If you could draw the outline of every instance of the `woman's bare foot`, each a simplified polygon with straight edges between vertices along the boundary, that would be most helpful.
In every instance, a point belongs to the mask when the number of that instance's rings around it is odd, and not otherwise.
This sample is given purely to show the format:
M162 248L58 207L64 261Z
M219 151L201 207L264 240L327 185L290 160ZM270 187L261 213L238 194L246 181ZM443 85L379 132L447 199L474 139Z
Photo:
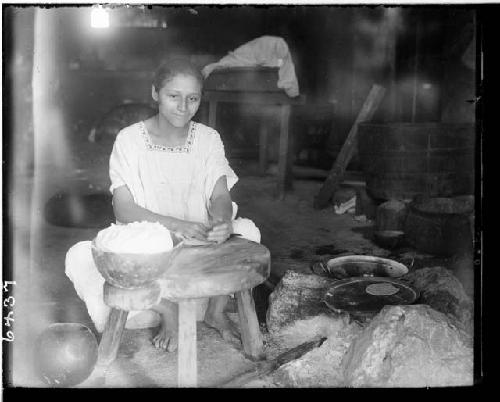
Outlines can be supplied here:
M221 335L224 340L233 344L240 346L241 344L240 334L239 333L233 322L229 319L225 313L220 314L222 315L216 317L210 316L205 315L204 322L209 326L217 330Z
M159 329L157 333L153 338L152 342L155 347L171 352L176 351L178 344L178 304L162 299L161 303L151 309L159 313L161 317L161 321Z
M234 324L223 310L224 310L228 300L228 296L218 296L210 298L209 304L205 314L204 321L208 326L214 328L221 334L222 338L236 346L241 346L241 338L239 332Z

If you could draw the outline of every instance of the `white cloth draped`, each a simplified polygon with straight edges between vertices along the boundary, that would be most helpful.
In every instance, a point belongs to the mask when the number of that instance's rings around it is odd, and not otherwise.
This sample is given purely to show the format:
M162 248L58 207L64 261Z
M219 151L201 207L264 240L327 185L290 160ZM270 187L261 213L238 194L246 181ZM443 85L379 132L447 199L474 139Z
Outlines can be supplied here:
M235 67L258 66L279 68L277 87L283 89L289 97L295 97L299 95L299 86L295 71L295 67L287 44L283 38L274 36L262 36L244 44L232 51L215 63L211 63L204 67L202 71L206 79L214 70L219 69Z

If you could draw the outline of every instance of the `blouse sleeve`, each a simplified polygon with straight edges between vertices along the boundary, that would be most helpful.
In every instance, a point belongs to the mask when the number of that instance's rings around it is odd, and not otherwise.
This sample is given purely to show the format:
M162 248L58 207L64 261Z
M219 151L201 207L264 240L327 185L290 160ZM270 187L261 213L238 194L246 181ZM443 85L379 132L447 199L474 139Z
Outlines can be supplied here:
M223 176L226 176L228 189L229 191L235 185L238 180L237 176L230 166L225 154L224 146L219 134L217 131L213 130L211 136L211 141L206 166L205 194L206 199L210 200L213 190L218 179Z
M125 137L123 131L121 131L116 138L110 158L109 165L109 173L111 184L109 189L112 194L116 188L127 185L136 203L140 203L140 192L138 188L138 176L137 157L128 145Z

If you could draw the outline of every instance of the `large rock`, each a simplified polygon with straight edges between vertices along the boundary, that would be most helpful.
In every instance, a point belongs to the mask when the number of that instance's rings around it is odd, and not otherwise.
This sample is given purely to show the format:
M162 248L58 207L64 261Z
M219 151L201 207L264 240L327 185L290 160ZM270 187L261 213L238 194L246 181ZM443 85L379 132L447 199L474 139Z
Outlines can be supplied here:
M299 273L292 271L287 271L269 297L269 305L266 316L266 322L268 330L272 334L279 332L284 327L297 321L320 315L329 316L335 315L326 305L323 301L323 298L328 289L333 283L332 279L319 276Z
M280 387L408 387L468 385L472 383L472 338L462 327L461 323L471 305L458 280L446 269L438 267L418 270L403 277L421 292L422 300L431 305L387 306L364 328L350 320L348 315L339 315L329 310L323 302L323 296L332 284L332 279L288 271L270 296L270 303L267 313L266 353L268 360L305 342L322 337L328 338L322 345L299 358L280 367L273 375L266 378L267 383Z
M419 304L426 304L439 311L445 314L455 322L453 323L470 334L473 332L473 301L467 294L458 278L454 276L452 272L443 267L430 267L416 270L404 276L402 279L409 282L412 286L420 292Z
M338 314L331 311L323 301L324 295L334 281L328 278L287 271L269 298L270 303L267 313L267 321L268 333L265 338L267 359L272 359L284 352L306 342L323 337L328 338L320 347L312 350L300 358L281 366L267 381L279 387L313 387L342 386L343 376L340 364L345 353L353 337L359 332L361 327L357 324L351 321L347 314Z
M456 327L447 316L425 305L412 305L408 306L386 306L351 344L342 363L344 369L346 385L353 387L434 387L471 385L473 381L473 359L472 338L465 332Z

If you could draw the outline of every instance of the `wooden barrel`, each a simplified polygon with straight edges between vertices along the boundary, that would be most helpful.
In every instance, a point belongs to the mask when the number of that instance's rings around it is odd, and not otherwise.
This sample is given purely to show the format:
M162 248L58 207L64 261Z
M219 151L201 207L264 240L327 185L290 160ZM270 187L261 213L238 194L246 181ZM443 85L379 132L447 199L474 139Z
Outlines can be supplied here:
M366 177L367 191L373 198L385 200L392 199L411 199L417 195L423 195L429 197L445 197L473 193L475 128L475 124L433 123L387 123L383 124L366 123L359 125L359 156Z
M408 242L419 251L440 256L449 256L471 252L473 244L474 196L458 196L451 198L441 198L417 199L411 203L404 227L405 236Z

